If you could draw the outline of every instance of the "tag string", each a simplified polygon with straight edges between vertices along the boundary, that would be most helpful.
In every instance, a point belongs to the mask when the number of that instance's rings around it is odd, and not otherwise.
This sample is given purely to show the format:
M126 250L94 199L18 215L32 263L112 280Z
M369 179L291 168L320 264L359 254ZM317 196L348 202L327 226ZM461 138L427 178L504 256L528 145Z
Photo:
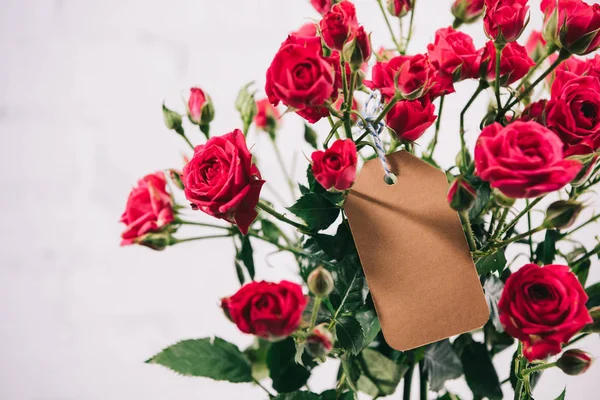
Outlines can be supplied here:
M365 105L363 116L364 119L359 120L358 125L364 132L368 132L372 138L375 148L376 153L385 172L384 180L389 184L392 184L396 182L396 176L391 171L386 158L386 153L380 135L382 132L385 125L383 121L379 121L376 125L374 123L377 117L383 110L382 96L379 90L374 90L371 93Z

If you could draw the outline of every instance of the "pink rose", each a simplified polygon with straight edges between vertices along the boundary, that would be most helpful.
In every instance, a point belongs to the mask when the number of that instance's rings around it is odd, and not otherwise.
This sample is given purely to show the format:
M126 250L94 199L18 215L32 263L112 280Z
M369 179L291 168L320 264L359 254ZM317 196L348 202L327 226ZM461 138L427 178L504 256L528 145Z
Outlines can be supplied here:
M399 101L390 111L386 116L386 125L393 130L397 139L400 140L414 141L421 137L426 130L435 122L436 118L434 105L427 96L421 99L411 101L405 100Z
M271 104L268 99L264 98L256 102L257 106L257 113L255 117L255 123L256 127L260 129L270 133L274 133L279 123L280 114L276 107Z
M544 37L549 41L555 44L560 48L566 49L569 53L579 55L585 55L594 51L600 47L600 4L596 4L590 5L580 0L543 0L541 3L541 10L544 14Z
M506 45L502 51L500 66L500 84L503 86L508 86L525 76L530 69L535 64L528 55L526 49L522 46L515 42L511 42ZM481 68L486 68L483 72L489 81L495 81L496 57L496 50L493 42L489 41L484 48L482 56Z
M525 26L529 8L527 5L527 0L485 0L486 8L484 19L484 29L488 38L500 43L514 42L519 38Z
M350 1L345 0L336 4L325 14L320 22L320 26L321 34L326 45L331 49L341 51L345 43L353 37L358 26L355 7Z
M357 161L357 149L352 139L347 139L343 140L336 140L330 148L324 151L316 151L312 153L312 170L316 180L327 190L332 189L339 191L343 191L349 189L352 185L356 177Z
M450 27L440 29L436 32L434 44L428 44L428 53L432 62L438 69L441 75L456 82L466 79L473 78L477 78L479 74L480 51L476 50L471 37L463 32L457 31Z

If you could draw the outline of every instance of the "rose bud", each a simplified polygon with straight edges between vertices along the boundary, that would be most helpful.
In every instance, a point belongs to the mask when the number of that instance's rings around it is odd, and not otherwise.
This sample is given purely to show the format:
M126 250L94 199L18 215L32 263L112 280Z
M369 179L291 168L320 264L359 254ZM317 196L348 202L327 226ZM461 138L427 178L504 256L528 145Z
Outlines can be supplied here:
M562 345L569 342L571 337L593 321L585 305L588 300L588 296L577 278L566 265L548 265L541 267L536 264L527 264L509 276L506 282L498 305L500 321L508 334L523 342L523 354L530 361L543 359L548 356L560 353Z
M330 148L324 151L316 151L312 153L312 170L316 180L327 190L340 191L348 190L352 185L356 177L357 161L357 151L355 143L352 139L345 139L343 140L336 140Z
M577 349L571 349L564 352L560 358L556 362L558 368L560 368L565 374L574 376L575 375L579 375L585 373L591 365L593 361L592 357L587 353L581 350Z
M186 197L192 204L192 208L200 210L212 216L236 224L242 233L246 234L250 226L258 214L255 208L258 202L261 189L264 182L261 178L260 172L252 160L252 156L247 147L243 133L238 129L224 135L212 137L203 145L195 146L193 157L183 170L183 181L185 188L184 192Z
M500 207L507 208L512 208L516 200L513 198L505 196L502 192L497 189L493 189L492 191L494 203Z
M303 295L301 286L292 282L284 281L277 283L262 282L252 282L245 285L232 296L223 300L221 305L226 316L232 320L243 333L252 334L265 339L273 341L279 340L288 336L298 328L302 319L302 314L307 303L307 298Z
M365 85L372 89L379 89L386 100L394 96L398 91L403 99L412 100L422 97L437 83L438 72L428 56L423 54L419 54L414 56L399 56L395 57L388 62L377 62L373 68L371 81L366 80Z
M358 27L358 23L354 4L349 1L346 0L334 5L323 17L319 24L322 37L325 43L330 49L335 50L342 51L344 45L354 34Z
M171 195L166 191L167 184L165 176L163 172L157 172L154 174L147 175L139 181L136 187L130 192L125 210L121 217L120 221L126 225L126 230L121 234L122 239L121 246L129 245L139 243L154 248L167 247L157 244L162 238L155 236L149 238L148 233L160 233L170 224L174 221L173 202Z
M557 135L545 127L533 121L527 122L516 121L505 127L498 123L493 123L483 129L476 143L474 159L477 174L481 179L490 182L492 188L497 188L505 195L512 198L532 198L561 189L575 178L581 169L582 163L576 160L565 159L563 151L563 144Z
M184 132L182 126L182 119L180 114L168 109L164 104L162 105L163 117L165 125L168 129L176 131L178 134L182 135Z
M214 118L214 107L211 98L207 95L200 88L194 87L190 89L190 94L187 105L188 111L188 119L194 124L199 125L202 131L208 136L209 124Z
M435 106L427 97L417 100L401 100L394 106L386 116L386 124L393 132L394 137L398 140L415 141L421 137L425 132L435 121L437 117L435 114Z
M262 99L256 102L257 112L254 121L257 128L269 133L272 138L275 138L275 133L279 124L280 114L276 107L271 104L268 99Z
M546 121L547 127L559 135L564 144L566 156L592 154L600 148L600 80L594 76L588 75L582 77L567 71L558 71L551 89L551 99L547 104Z
M171 178L171 181L174 183L176 187L182 190L185 188L181 179L182 171L174 169L169 169L169 174Z
M507 44L503 49L501 54L500 71L500 84L503 86L508 86L520 79L524 77L527 73L535 64L527 54L526 49L522 46L515 42ZM486 45L482 53L481 70L482 75L490 82L495 81L496 67L496 49L493 42L489 41Z
M305 347L307 352L314 358L323 359L330 353L333 348L333 336L331 332L327 329L326 324L322 324L317 326L310 332L306 338L306 342Z
M528 21L528 11L527 0L485 0L486 8L484 19L484 28L486 35L500 45L516 41L522 33Z
M160 233L149 233L140 237L135 239L134 243L150 248L154 250L161 251L170 245L175 243L169 232L162 232Z
M455 179L450 186L447 196L447 200L451 208L459 212L468 211L474 204L477 197L477 194L475 190L467 181L460 177Z
M364 63L370 59L372 51L371 47L370 36L366 34L362 26L357 29L354 39L345 44L343 51L343 57L346 62L349 63L352 70L357 71L361 69Z
M406 15L412 8L412 0L387 0L387 8L391 15L395 16L400 18Z
M587 326L587 329L591 332L596 333L600 333L600 306L590 308L589 312L593 320L591 324Z
M570 200L560 200L553 203L548 207L543 224L547 229L566 229L573 225L583 208L582 204L576 201Z
M326 269L321 266L319 266L310 273L307 279L307 284L309 289L315 296L320 297L326 297L333 291L334 287L334 282L332 274Z
M540 100L529 105L524 109L520 117L519 116L519 121L527 122L528 121L534 121L539 123L545 126L545 113L548 100Z
M310 0L310 2L313 7L318 13L322 15L326 13L331 9L333 0Z
M577 156L573 156L569 158L580 160L583 164L583 167L579 174L575 178L570 184L573 187L579 187L586 183L591 175L598 160L599 156L595 154L587 154L589 155Z
M545 39L571 54L584 55L591 53L600 47L600 4L596 4L590 5L580 0L543 0L541 3L541 10L544 14L544 25L543 32Z
M531 32L531 33L525 45L528 54L536 63L543 58L546 54L546 45L547 43L540 31L535 30Z
M463 32L457 31L450 27L439 29L435 35L435 42L428 45L428 54L432 62L439 70L442 77L445 77L455 82L470 78L477 78L479 74L480 51L476 50L471 37Z
M477 20L481 16L483 12L484 4L485 0L455 0L452 6L451 11L454 17L455 17L454 28L458 28L462 23L471 23Z

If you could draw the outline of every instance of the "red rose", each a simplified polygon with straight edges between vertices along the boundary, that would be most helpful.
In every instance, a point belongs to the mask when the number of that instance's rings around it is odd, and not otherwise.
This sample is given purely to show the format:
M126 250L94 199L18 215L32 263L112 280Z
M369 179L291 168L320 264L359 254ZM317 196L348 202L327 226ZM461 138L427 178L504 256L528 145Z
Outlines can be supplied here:
M593 76L578 76L570 72L562 71L557 73L557 76L552 86L551 97L547 107L546 126L557 133L565 144L565 154L570 155L591 153L600 148L600 80Z
M500 83L503 86L508 86L525 76L531 67L535 64L528 55L526 49L522 46L515 42L507 44L503 49L501 54L500 69L501 76ZM496 57L496 50L493 42L489 41L484 48L482 56L482 68L486 68L482 73L487 77L488 81L495 81Z
M346 0L334 5L323 17L319 24L322 36L325 43L330 49L341 51L345 43L353 37L355 32L358 27L358 23L354 4L349 1Z
M159 232L166 226L175 220L172 208L173 203L171 197L166 190L166 179L162 171L146 176L138 181L138 185L130 192L127 202L126 208L121 218L121 222L125 224L126 228L122 235L122 239L121 246L130 245L136 243L142 243L144 235L155 232Z
M303 109L295 112L300 116L308 122L313 124L317 122L322 118L327 118L330 114L329 110L325 107L318 106L320 107L307 107Z
M264 183L257 168L252 162L252 156L247 147L243 133L238 129L219 137L213 137L204 144L195 147L193 157L183 170L183 180L186 198L192 203L192 207L215 217L223 219L236 224L242 233L246 234L250 225L258 215L255 209L258 202L261 189Z
M466 23L470 23L475 21L483 12L484 4L485 0L455 0L452 6L451 11L454 16L458 21Z
M421 137L423 134L436 120L435 107L428 97L423 97L425 98L411 101L403 100L398 102L390 111L386 116L386 125L393 130L398 140L414 141Z
M450 27L440 29L436 32L434 44L428 44L428 53L432 62L439 70L441 76L451 79L455 82L470 78L478 78L479 72L480 52L476 50L471 37L465 33L457 31Z
M342 108L344 101L343 97L338 97L338 98L333 105L335 109L341 112L343 112ZM352 105L351 109L354 111L358 111L358 104L355 98L353 98ZM351 114L351 119L353 123L356 123L359 117L355 114Z
M398 90L405 99L415 99L424 96L436 83L438 72L427 55L419 54L414 56L398 56L393 58L388 62L377 62L373 68L372 73L372 80L363 82L371 89L379 89L382 94L385 98L392 98Z
M526 107L519 118L520 121L525 122L530 121L534 121L539 123L545 126L545 116L547 104L548 100L541 100L531 104Z
M323 14L324 14L330 10L332 6L332 0L310 0L310 2L313 7L318 13Z
M550 355L558 354L561 350L561 345L567 343L574 334L593 321L585 305L588 298L578 279L570 270L568 266L562 265L548 265L541 267L535 264L527 264L509 277L506 282L498 307L500 320L507 333L523 342L523 354L530 361L538 359L543 359Z
M412 8L412 0L387 0L387 8L390 13L395 16L400 18L406 15Z
M356 177L357 161L357 149L352 139L347 139L343 140L336 140L330 148L324 151L316 151L312 153L312 170L316 180L327 190L332 189L339 191L343 191L349 189L352 185Z
M535 30L531 32L531 33L526 43L525 47L528 54L533 60L540 60L546 53L546 46L547 42L543 37L540 31Z
M296 31L290 33L291 36L302 37L316 37L317 35L317 26L316 24L311 22L312 23L307 23L303 25Z
M517 40L521 34L525 26L529 8L527 5L527 0L485 0L486 8L484 19L484 29L487 36L494 41L501 43L513 42Z
M292 282L284 281L277 283L262 282L252 282L245 285L236 293L230 297L222 299L222 307L225 313L237 326L242 332L255 335L270 340L277 340L288 336L297 329L302 319L302 314L307 303L307 298L303 295L301 286Z
M555 44L560 48L564 48L571 54L583 55L591 53L600 47L600 4L589 5L581 0L543 0L541 3L541 10L544 14L544 37L549 41Z
M257 113L255 117L255 123L257 128L261 129L270 133L274 133L277 128L279 122L280 114L276 107L271 104L268 99L262 99L256 102L257 108Z
M371 44L369 35L365 32L364 27L360 26L355 32L354 38L345 45L343 52L344 58L350 65L353 70L357 71L365 66L365 70L368 70L368 65L364 64L370 59L372 53Z
M325 58L321 54L321 44L319 37L303 37L289 36L275 56L267 72L265 90L270 102L276 106L280 101L287 106L301 110L307 107L321 106L337 92L334 86L335 80L335 70L330 60Z
M562 148L563 144L555 133L535 122L525 122L517 121L503 128L498 122L484 128L479 137L475 149L475 163L477 174L482 179L489 182L493 188L497 188L505 195L512 198L533 198L560 189L576 177L582 166L579 161L565 159Z
M214 118L214 111L211 99L204 93L202 89L196 87L190 88L190 95L188 101L188 116L190 121L196 125L207 124Z

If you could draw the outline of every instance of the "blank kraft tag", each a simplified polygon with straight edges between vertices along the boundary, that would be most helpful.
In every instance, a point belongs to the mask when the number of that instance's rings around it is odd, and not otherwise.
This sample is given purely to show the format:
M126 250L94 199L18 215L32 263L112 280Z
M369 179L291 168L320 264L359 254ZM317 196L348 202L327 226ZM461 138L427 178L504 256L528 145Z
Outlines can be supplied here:
M446 199L448 184L445 174L409 153L402 151L386 156L391 170L398 176L395 185L387 185L383 180L384 173L379 160L375 159L366 162L359 174L345 202L344 206L386 341L396 350L408 350L482 327L489 318L489 311L457 213L450 208Z

